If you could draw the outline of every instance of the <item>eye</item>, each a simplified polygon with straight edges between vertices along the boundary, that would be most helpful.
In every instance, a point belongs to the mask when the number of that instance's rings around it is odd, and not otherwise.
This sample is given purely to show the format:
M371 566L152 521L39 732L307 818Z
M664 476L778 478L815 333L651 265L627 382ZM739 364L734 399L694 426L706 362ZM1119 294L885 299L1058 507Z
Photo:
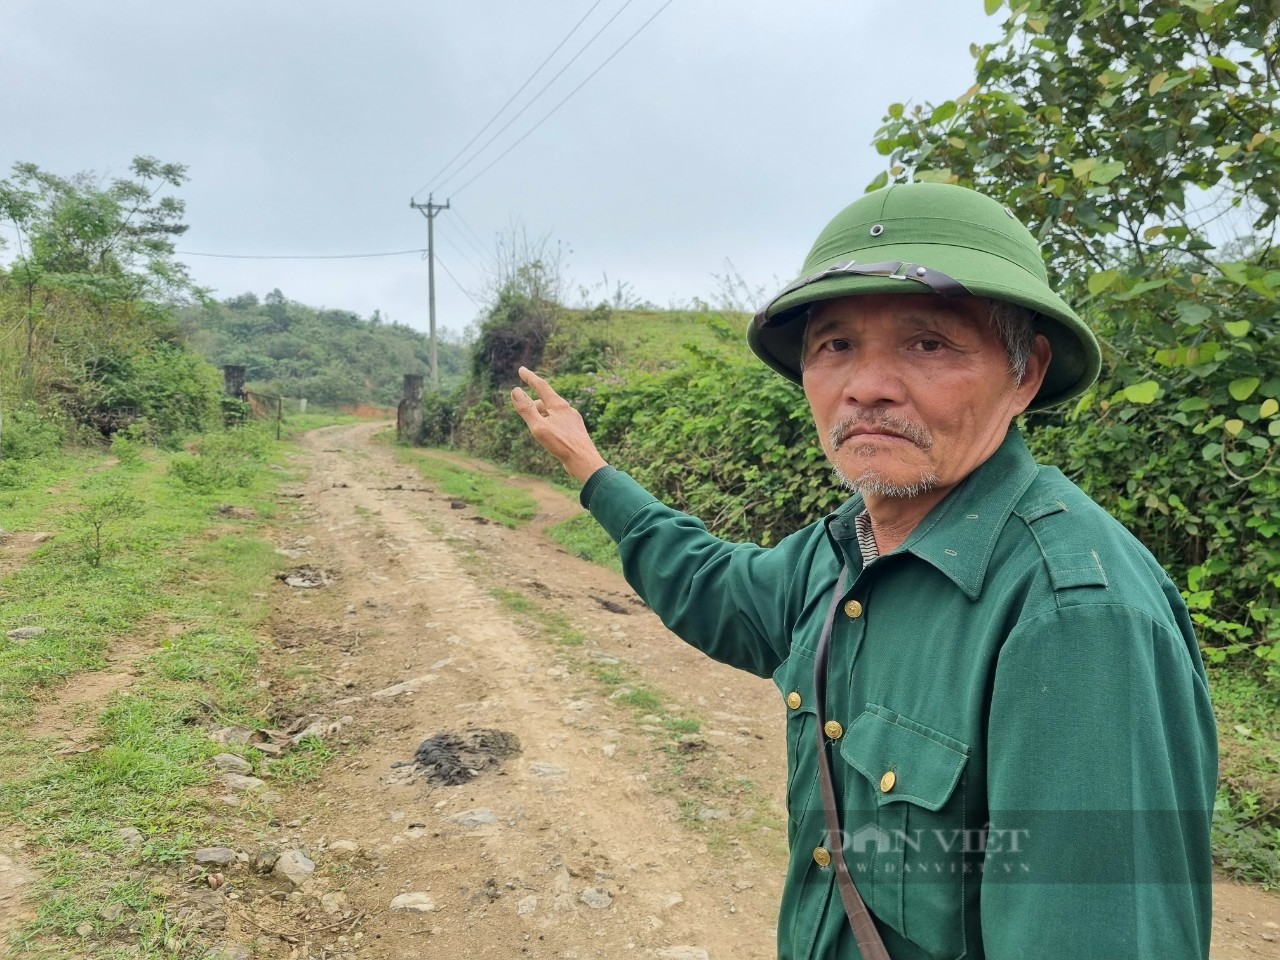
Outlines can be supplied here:
M920 351L928 353L936 352L942 349L944 345L941 340L930 338L924 338L916 342L917 346Z
M841 338L832 338L823 345L823 349L830 352L840 352L845 351L851 348L851 344L847 339Z

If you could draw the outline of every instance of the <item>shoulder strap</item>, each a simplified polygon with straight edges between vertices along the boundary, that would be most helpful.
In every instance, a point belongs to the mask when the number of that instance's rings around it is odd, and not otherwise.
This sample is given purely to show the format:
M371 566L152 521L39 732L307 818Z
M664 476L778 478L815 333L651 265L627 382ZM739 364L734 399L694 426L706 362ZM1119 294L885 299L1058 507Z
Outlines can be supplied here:
M836 612L845 587L848 566L842 569L825 618L816 652L814 678L816 719L817 759L827 832L828 847L836 874L837 886L863 960L891 960L882 940L849 872L843 853L843 837L836 802L824 730L828 648Z

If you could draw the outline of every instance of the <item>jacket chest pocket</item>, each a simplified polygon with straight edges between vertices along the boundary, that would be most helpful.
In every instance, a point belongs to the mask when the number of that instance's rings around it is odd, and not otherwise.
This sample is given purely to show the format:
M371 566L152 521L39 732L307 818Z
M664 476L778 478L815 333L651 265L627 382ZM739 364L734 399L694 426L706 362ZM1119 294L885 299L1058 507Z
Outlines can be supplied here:
M968 745L884 707L869 703L840 741L840 757L846 766L844 855L859 891L877 916L932 957L945 960L962 956L966 950L965 910L966 888L977 884L981 865L980 838L966 818L964 777L970 751Z

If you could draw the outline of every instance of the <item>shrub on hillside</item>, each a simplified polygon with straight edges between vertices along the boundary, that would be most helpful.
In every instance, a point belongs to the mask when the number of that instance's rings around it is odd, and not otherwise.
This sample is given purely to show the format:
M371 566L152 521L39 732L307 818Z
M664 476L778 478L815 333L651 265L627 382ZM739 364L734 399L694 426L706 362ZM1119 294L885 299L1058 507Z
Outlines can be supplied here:
M0 459L26 460L36 458L56 451L66 438L66 431L62 423L49 412L33 403L28 403L3 411L3 425L0 434Z

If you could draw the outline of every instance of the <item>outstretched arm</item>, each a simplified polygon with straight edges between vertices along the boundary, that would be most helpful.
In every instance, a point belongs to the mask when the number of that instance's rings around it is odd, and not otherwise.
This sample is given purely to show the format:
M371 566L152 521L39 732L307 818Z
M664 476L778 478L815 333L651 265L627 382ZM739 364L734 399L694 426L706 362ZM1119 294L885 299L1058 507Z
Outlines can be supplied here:
M768 677L786 655L795 601L790 586L798 568L810 569L814 544L826 545L825 532L792 540L789 545L766 549L750 544L731 544L711 535L699 520L666 506L624 473L604 477L585 504L618 546L626 579L675 634L719 661ZM606 463L591 440L581 414L537 375L522 366L518 375L539 396L535 401L519 386L511 391L513 405L535 439L562 464L568 473L585 484Z
M584 484L595 471L606 464L590 437L580 412L552 389L548 382L523 366L518 369L521 379L539 395L535 401L519 386L510 392L514 408L525 422L535 440L560 461L566 472Z

